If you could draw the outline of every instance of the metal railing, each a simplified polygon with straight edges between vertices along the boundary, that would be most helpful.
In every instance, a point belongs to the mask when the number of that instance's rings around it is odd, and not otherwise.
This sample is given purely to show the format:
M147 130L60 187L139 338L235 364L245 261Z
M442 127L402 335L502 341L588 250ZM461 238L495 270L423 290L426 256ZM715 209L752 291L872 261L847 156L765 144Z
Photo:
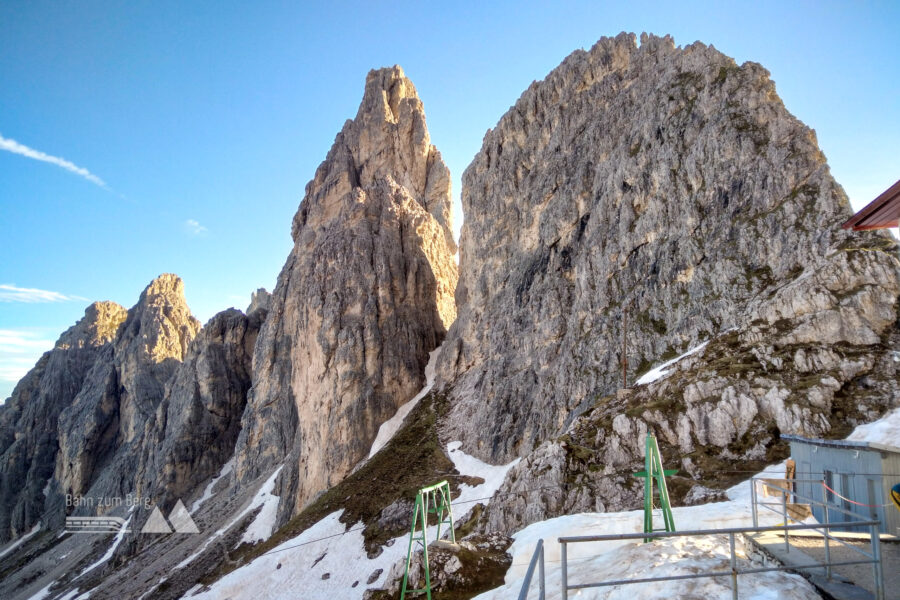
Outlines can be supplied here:
M877 528L880 521L854 521L849 523L831 524L807 524L683 531L679 532L663 532L563 537L558 540L561 545L561 562L562 598L567 599L569 591L590 588L643 583L695 579L713 577L731 577L732 597L738 600L738 575L778 571L815 569L823 567L820 562L807 565L771 566L752 568L738 568L735 546L735 536L739 534L749 534L769 532L784 532L798 530L827 529L839 526L865 526ZM654 539L678 537L709 536L728 535L730 552L730 571L712 571L678 575L612 580L575 584L568 584L567 545L571 543L600 542L612 541ZM865 564L872 563L873 559L854 561L831 562L831 566ZM884 600L883 589L876 595L877 600Z
M824 484L822 479L773 479L760 476L751 478L751 495L752 515L754 526L758 525L759 507L780 514L786 526L788 522L788 497L822 507L823 523L813 529L820 529L823 537L825 560L820 566L824 567L826 578L832 579L832 567L848 563L836 563L831 561L831 542L837 543L869 559L858 561L854 564L872 563L873 567L873 580L877 600L883 600L884 596L883 567L881 558L880 539L880 531L881 521L871 519L869 527L871 553L867 553L858 547L830 534L828 530L853 527L864 525L863 521L846 521L830 523L829 511L835 511L856 519L867 518L829 501L822 485L822 500L811 498L795 491L796 484L789 488L780 486L774 481L782 481L791 484L803 483ZM780 492L780 502L763 502L758 499L757 482L762 482L767 488ZM784 538L785 552L790 553L789 533L785 529ZM780 507L780 511L773 507Z
M884 600L885 596L879 530L881 524L879 520L861 519L859 515L828 502L823 490L823 500L813 499L773 483L769 478L765 485L782 493L780 502L760 502L755 484L764 477L753 477L750 482L753 527L669 532L662 532L560 537L562 598L567 599L569 590L632 584L693 579L708 577L730 577L733 599L738 600L738 575L778 571L801 571L824 568L826 578L831 578L833 567L866 564L872 564L876 600ZM713 571L679 575L629 579L622 579L570 585L568 579L568 563L567 556L568 544L575 543L654 539L697 536L728 535L730 554L730 571ZM790 531L813 530L822 532L825 546L825 561L806 565L772 566L738 569L735 545L735 536L771 532L784 533L785 552L790 552ZM789 525L788 497L824 506L824 523L818 523ZM544 599L544 553L543 540L538 541L519 595L519 600L526 600L534 574L535 566L539 564L540 599ZM871 554L831 535L830 530L847 527L866 527L870 534ZM831 561L830 542L843 545L862 555L862 560ZM782 525L759 527L759 506L782 515ZM858 520L833 523L829 522L828 510L839 511ZM781 480L796 483L813 482L821 484L821 480L795 480ZM771 507L780 507L780 511Z
M539 600L545 600L545 583L544 556L543 539L539 539L533 554L521 589L517 600L526 600L529 592L536 565L539 567Z

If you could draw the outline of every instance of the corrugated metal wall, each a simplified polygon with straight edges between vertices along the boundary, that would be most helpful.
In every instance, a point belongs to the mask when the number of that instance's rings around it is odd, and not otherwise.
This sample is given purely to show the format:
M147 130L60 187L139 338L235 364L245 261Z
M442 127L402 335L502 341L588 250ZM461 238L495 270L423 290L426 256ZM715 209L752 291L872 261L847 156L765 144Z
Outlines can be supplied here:
M855 517L833 509L829 509L828 520L832 523L857 520L879 519L883 524L882 532L895 533L897 527L889 520L895 516L880 506L860 506L841 499L838 495L865 504L881 505L890 500L885 491L887 479L880 476L883 472L882 453L874 450L839 448L791 442L791 454L797 465L797 480L809 479L817 481L798 483L796 490L799 494L820 502L825 498L828 505L855 513ZM824 509L820 506L813 506L813 515L821 522L825 521ZM819 482L823 479L837 494L827 493ZM887 472L900 473L899 469ZM900 461L895 468L900 469Z

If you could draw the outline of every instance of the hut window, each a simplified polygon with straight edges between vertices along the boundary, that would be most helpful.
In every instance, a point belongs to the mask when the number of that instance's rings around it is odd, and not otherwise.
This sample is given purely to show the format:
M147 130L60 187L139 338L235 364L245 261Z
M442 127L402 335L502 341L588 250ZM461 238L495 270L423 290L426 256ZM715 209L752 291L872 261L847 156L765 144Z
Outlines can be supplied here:
M825 485L831 489L826 489L825 492L826 502L834 502L834 494L829 490L834 488L833 477L833 472L829 470L825 470L824 475Z

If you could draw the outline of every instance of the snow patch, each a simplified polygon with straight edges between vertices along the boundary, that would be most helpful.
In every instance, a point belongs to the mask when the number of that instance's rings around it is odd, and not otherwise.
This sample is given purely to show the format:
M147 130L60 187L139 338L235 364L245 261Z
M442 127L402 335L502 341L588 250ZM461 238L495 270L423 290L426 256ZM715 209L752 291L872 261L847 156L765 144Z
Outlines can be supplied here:
M343 510L332 513L293 539L284 542L267 553L227 575L204 591L188 590L183 598L211 600L226 598L233 600L282 600L292 590L303 590L303 597L312 600L361 600L366 589L385 585L387 575L394 563L405 558L408 546L408 534L387 541L378 557L369 559L364 546L363 523L358 523L349 528L339 521ZM484 478L484 483L474 486L460 485L461 495L454 502L454 508L463 507L453 517L460 521L471 509L476 499L484 502L499 488L507 473L519 460L498 466L488 464L460 450L461 442L453 442L448 445L448 453L456 468L461 474ZM428 539L434 539L436 526L428 527ZM374 577L372 583L367 583L370 577Z
M210 480L203 493L194 503L191 510L191 513L195 513L202 505L204 503L212 497L213 489L217 482L232 472L234 465L234 457L233 457L225 463L217 476Z
M488 500L501 486L507 474L522 459L518 458L505 465L492 465L484 462L477 458L467 454L460 449L462 445L462 441L454 441L447 444L448 455L458 472L463 475L484 478L484 483L474 486L466 484L459 484L460 494L458 498L453 501L453 506L462 505L462 511L454 515L454 521L461 521L475 505L477 499L487 506Z
M262 506L260 511L245 531L238 545L242 543L254 543L268 539L274 530L280 497L272 493L275 479L274 475L259 491L253 501L253 507Z
M594 547L592 556L580 559L570 558L568 562L568 580L570 584L588 583L627 578L688 575L703 571L730 571L729 538L723 534L698 537L664 539L648 544L633 541L599 554ZM732 598L731 579L726 577L677 581L663 581L584 590L570 593L570 597L611 600L632 600L636 598L697 598L726 600ZM808 582L800 576L778 572L740 575L738 579L740 598L758 600L818 600L819 596ZM521 587L521 581L516 581L475 597L479 600L496 600L515 597ZM561 597L561 591L555 583L560 580L560 567L558 563L547 563L547 585L547 600ZM736 553L740 562L746 564L746 550L738 540ZM591 544L571 544L570 549Z
M128 529L128 526L132 518L131 514L135 507L133 506L129 511L129 516L118 532L116 534L113 543L103 556L95 562L82 571L75 579L79 578L95 568L107 562L111 558L118 547L121 543Z
M368 458L372 457L385 446L401 427L404 420L409 413L417 404L430 391L434 384L437 359L441 350L442 346L440 346L429 353L429 360L425 368L426 384L418 394L399 408L393 417L383 423L380 427L369 453Z
M54 585L55 581L49 584L30 597L29 600L43 600L50 595L50 589L52 585Z
M596 543L570 544L567 548L570 583L583 583L623 578L634 572L634 577L660 574L673 575L701 567L706 568L714 561L724 561L726 572L729 558L727 538L709 536L704 538L675 538L646 545L625 540ZM514 562L506 574L504 586L477 596L477 600L497 600L514 596L519 590L537 541L544 538L548 598L560 598L555 582L560 581L560 545L555 541L560 537L643 532L643 510L612 513L585 513L563 516L532 524L514 535L514 542L509 550ZM688 507L673 507L673 516L677 530L695 530L752 527L751 496L749 480L727 490L728 501ZM713 579L700 579L690 583L663 582L584 591L583 598L630 599L637 597L678 597L683 594L706 598L731 598L730 582L720 583ZM806 587L778 574L768 573L753 577L742 575L739 581L741 596L761 600L774 596L761 595L776 590L797 588L795 593L777 597L788 598L818 598L807 593ZM780 516L772 512L761 511L758 517L760 526L779 524ZM760 474L784 475L784 463L769 467ZM643 548L654 549L649 555Z
M887 415L875 422L858 426L847 438L849 440L877 443L889 446L896 447L900 444L900 407L886 414Z
M567 550L569 562L568 575L569 583L583 583L622 578L635 574L671 575L689 572L721 563L727 572L729 555L726 538L718 536L707 536L703 538L673 538L644 545L625 541L614 541L592 544L570 544ZM643 528L643 510L614 513L586 513L562 516L533 524L516 533L509 552L514 557L503 586L477 596L475 600L497 600L517 595L537 541L544 538L547 599L560 598L560 592L553 583L560 581L560 546L556 541L559 537L641 532ZM727 489L728 501L689 507L673 507L673 516L677 530L752 527L751 489L749 480ZM578 598L619 599L630 600L637 597L667 598L683 596L731 599L730 585L721 585L711 578L685 582L665 582L629 585L582 591ZM740 597L759 600L819 598L813 589L797 576L770 572L739 576ZM878 421L857 427L847 439L895 445L900 437L900 407L890 412ZM784 476L786 464L782 462L768 467L755 476L779 478ZM780 515L762 509L758 515L759 526L774 525L781 523ZM682 356L655 369L661 371L683 357L702 349L702 345Z
M406 556L408 536L404 535L388 542L379 556L369 560L365 550L361 523L357 523L348 529L340 520L343 509L330 514L296 537L283 543L267 553L222 578L205 591L192 593L191 598L205 600L219 600L224 597L233 600L279 600L296 596L297 590L302 590L302 597L311 600L361 600L366 589L383 585L391 566ZM383 570L370 585L367 580L379 570ZM428 533L429 539L433 539L435 528L431 526Z
M23 544L40 530L41 525L39 521L30 531L14 541L8 546L0 552L0 558L2 558Z
M635 383L635 385L645 385L656 381L670 374L669 368L681 360L704 349L708 343L707 341L689 350L683 354L652 369L640 377Z
M175 566L174 570L179 570L189 564L204 552L214 541L225 533L245 516L263 504L272 494L276 479L283 467L282 465L265 481L247 507L240 511L224 526L216 531L213 535L209 537L199 549ZM275 496L277 504L277 496Z

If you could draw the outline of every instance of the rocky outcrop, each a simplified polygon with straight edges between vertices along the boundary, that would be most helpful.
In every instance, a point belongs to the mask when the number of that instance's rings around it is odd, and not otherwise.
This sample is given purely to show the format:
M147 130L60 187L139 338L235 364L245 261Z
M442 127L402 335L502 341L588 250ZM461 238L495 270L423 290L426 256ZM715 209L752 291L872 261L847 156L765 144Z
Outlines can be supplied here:
M803 273L754 304L740 327L716 335L702 349L671 366L662 379L598 401L571 424L563 435L545 442L515 466L482 517L481 525L485 530L514 531L530 523L563 514L591 511L614 511L640 507L643 485L630 474L642 468L645 436L649 430L656 434L667 467L680 471L669 480L670 495L677 504L693 503L697 497L708 497L787 455L788 448L779 435L787 433L819 438L844 438L856 425L874 420L900 402L896 348L900 347L900 327L897 321L897 297L900 293L895 256L899 248L894 241L867 233L842 243L806 267Z
M507 551L512 543L512 539L498 533L468 535L457 543L441 540L433 542L428 547L428 564L432 594L450 597L471 597L503 584L504 577L512 562L512 557ZM364 596L364 600L384 600L399 597L406 568L406 556L392 566L386 578L387 587L382 589L368 589ZM408 572L408 589L413 590L425 588L424 552L420 549L413 553Z
M340 481L365 456L380 426L423 385L428 353L441 342L455 314L451 295L457 279L450 221L450 187L448 171L429 138L422 106L415 89L399 67L369 72L363 99L355 120L347 121L308 187L292 224L294 246L270 299L268 314L255 349L253 383L237 448L237 476L246 483L288 457L286 468L279 479L278 495L289 500L281 511L288 514L306 504L313 495Z
M111 302L97 302L86 308L84 317L62 335L53 347L19 383L6 403L0 406L0 542L4 542L27 531L42 518L49 479L53 474L58 443L57 424L61 412L72 403L93 364L110 343L126 316L125 308Z
M466 216L461 237L458 318L444 345L436 388L450 391L454 405L442 428L445 438L462 440L466 451L497 463L523 456L567 430L574 418L620 388L623 336L626 343L629 382L653 364L733 328L744 331L756 317L771 322L780 311L795 315L784 342L875 344L893 312L897 283L895 259L879 252L869 261L819 262L853 241L839 226L850 214L848 199L832 177L812 131L786 111L765 68L750 62L741 65L701 42L677 49L670 38L622 34L570 55L542 81L532 84L492 131L463 177L462 201ZM797 296L794 305L767 300L808 276L822 279L810 296ZM879 244L877 235L864 244Z
M246 311L246 315L250 315L258 310L262 309L268 311L271 298L271 294L264 288L259 288L251 294L251 301Z
M185 498L201 483L216 475L233 454L251 380L252 356L258 332L266 314L263 308L246 315L235 309L229 309L213 317L192 341L183 362L176 369L142 445L142 465L139 470L140 478L136 492L142 497L151 498L157 504L169 508L179 499Z
M155 416L157 409L165 396L165 386L183 359L190 343L200 328L200 323L191 315L184 298L182 279L165 273L149 284L135 306L129 310L112 343L104 347L87 376L75 399L61 414L59 420L59 451L56 462L55 483L60 494L82 495L95 486L95 496L117 497L133 491L145 429Z

